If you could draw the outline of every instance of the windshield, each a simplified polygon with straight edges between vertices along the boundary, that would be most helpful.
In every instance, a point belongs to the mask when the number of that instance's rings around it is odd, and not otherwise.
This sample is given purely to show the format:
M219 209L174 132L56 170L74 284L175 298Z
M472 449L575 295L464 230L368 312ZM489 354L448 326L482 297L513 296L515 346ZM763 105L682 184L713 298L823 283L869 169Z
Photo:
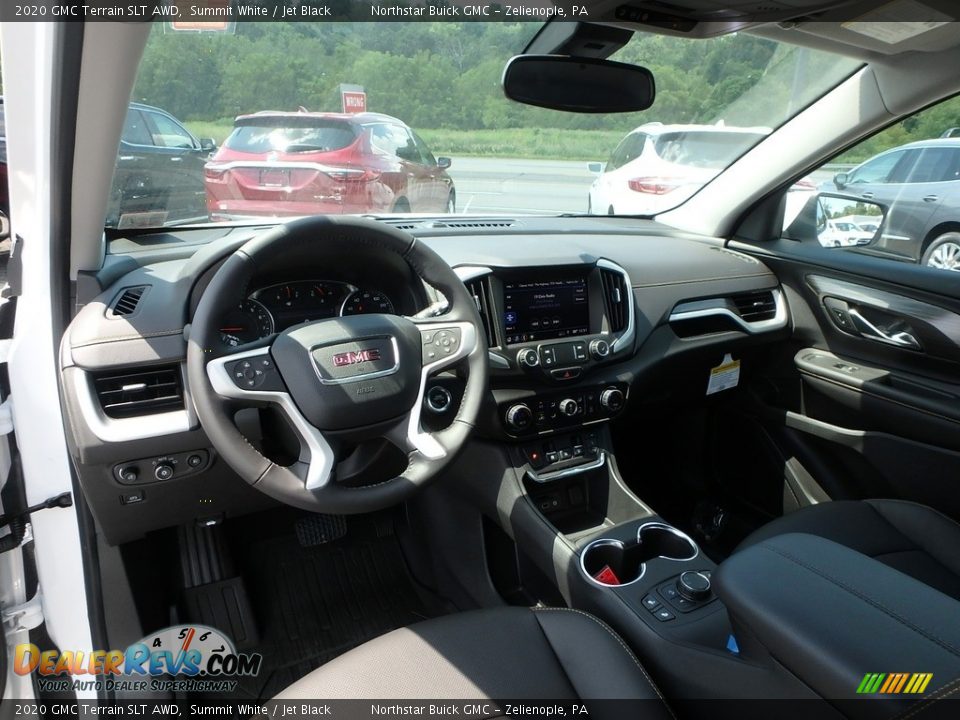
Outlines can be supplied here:
M525 46L541 26L537 23L310 23L239 23L225 33L173 32L167 24L155 23L141 63L119 150L105 225L120 229L191 223L241 222L315 214L438 214L503 215L584 213L651 216L680 205L772 131L848 76L858 66L852 59L742 34L703 40L637 34L612 59L650 67L655 77L658 97L649 111L625 114L574 114L520 105L505 98L500 83L505 62Z

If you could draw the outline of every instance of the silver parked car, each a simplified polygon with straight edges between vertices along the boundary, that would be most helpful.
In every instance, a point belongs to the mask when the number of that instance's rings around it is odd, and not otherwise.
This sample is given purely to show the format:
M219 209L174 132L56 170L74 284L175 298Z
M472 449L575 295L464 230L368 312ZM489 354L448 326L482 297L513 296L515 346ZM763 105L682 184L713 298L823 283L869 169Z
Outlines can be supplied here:
M882 233L875 243L857 250L894 259L917 262L930 267L960 271L960 138L940 138L914 142L882 152L848 172L836 174L832 183L825 183L820 189L828 191L838 191L880 203L888 207L887 221Z

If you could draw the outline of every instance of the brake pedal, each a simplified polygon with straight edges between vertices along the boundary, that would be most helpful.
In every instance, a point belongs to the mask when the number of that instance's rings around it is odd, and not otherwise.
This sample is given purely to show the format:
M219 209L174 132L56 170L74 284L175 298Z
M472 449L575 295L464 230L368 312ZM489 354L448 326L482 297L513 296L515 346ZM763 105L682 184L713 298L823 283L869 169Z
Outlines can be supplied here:
M347 524L346 517L342 515L313 514L296 520L295 531L297 539L301 547L312 547L332 542L343 538L347 532Z

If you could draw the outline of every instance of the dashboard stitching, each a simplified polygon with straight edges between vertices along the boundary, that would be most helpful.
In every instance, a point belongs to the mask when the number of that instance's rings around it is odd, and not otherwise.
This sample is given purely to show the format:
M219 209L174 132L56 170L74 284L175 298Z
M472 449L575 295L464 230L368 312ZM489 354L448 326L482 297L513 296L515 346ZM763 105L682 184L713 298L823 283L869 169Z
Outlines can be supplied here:
M75 343L71 344L72 348L86 347L96 345L125 341L138 340L149 337L174 336L183 334L183 328L161 331L132 335L116 336L106 339L94 341Z

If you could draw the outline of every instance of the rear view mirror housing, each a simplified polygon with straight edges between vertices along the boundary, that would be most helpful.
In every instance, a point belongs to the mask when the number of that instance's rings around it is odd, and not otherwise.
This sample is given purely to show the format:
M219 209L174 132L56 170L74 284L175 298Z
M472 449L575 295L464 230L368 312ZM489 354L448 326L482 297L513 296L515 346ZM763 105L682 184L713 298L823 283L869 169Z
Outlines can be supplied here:
M581 113L607 113L634 112L649 109L655 98L655 84L653 75L647 68L596 58L573 57L562 55L518 55L507 62L502 81L505 97L520 103L551 109Z

